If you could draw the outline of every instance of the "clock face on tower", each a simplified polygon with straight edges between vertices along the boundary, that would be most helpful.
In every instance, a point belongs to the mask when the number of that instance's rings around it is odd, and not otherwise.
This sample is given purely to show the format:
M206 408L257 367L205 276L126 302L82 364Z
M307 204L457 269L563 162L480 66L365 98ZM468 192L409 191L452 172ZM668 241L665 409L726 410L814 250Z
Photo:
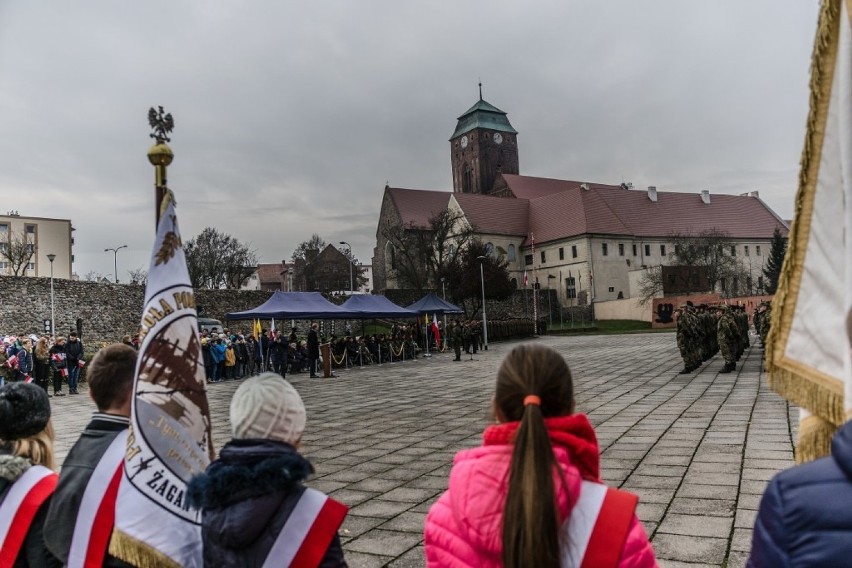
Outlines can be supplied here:
M503 140L502 136L499 132L495 132L493 136L493 141L497 144L501 144Z
M468 138L466 135L461 138L461 146L462 148L466 148L468 146L468 142L469 142Z

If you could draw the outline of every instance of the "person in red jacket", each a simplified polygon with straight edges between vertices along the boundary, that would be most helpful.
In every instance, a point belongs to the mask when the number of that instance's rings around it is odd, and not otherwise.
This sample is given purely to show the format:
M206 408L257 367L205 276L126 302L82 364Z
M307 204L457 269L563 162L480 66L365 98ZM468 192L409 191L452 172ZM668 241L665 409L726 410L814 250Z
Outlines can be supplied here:
M641 568L657 566L654 552L635 513L636 496L601 484L599 465L599 450L594 430L585 414L574 413L573 383L565 358L549 347L526 343L511 350L498 371L493 407L497 424L485 429L482 446L457 453L447 490L431 508L425 521L424 542L428 567L465 567L548 568L629 566Z

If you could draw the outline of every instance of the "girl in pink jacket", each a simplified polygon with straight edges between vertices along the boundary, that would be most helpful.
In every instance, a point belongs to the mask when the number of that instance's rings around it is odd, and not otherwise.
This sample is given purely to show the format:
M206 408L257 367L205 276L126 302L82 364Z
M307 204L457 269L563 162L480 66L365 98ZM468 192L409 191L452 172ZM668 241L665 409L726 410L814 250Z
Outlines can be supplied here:
M584 414L574 414L573 382L565 359L551 348L527 343L511 350L499 369L493 405L497 424L485 429L482 446L457 453L447 490L431 508L426 518L424 535L427 566L436 567L572 568L577 567L656 567L654 552L635 514L637 498L627 492L606 488L599 479L599 451L594 430Z

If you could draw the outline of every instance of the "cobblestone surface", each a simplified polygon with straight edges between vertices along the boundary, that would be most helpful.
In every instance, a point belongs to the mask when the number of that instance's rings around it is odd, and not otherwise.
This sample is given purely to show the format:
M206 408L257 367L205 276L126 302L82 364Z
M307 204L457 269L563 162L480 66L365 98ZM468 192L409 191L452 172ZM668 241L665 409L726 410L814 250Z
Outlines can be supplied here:
M749 349L733 374L717 374L722 365L718 356L690 375L677 375L682 366L672 333L610 336L548 337L536 340L562 351L574 373L578 410L588 413L597 430L602 452L602 475L607 482L640 495L638 514L651 537L661 566L744 566L750 546L753 521L764 486L774 473L792 465L797 411L768 389L760 370L760 348ZM422 525L429 506L445 488L454 453L478 444L485 425L497 367L513 344L493 344L489 351L457 363L447 354L412 361L338 372L338 378L311 380L305 374L289 377L305 399L309 417L302 448L318 472L309 483L351 506L340 534L351 566L423 567ZM89 418L93 405L84 395L53 398L59 463ZM239 381L210 385L209 398L214 417L214 440L218 449L228 438L228 402Z

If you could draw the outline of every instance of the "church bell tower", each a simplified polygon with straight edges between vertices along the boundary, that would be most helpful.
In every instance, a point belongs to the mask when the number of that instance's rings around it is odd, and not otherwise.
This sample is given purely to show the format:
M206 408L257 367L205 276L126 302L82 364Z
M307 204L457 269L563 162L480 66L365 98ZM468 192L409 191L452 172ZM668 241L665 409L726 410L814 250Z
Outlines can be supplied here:
M517 132L510 123L505 112L483 100L480 83L480 98L472 107L459 117L456 128L450 139L453 182L453 191L459 193L490 194L496 178L499 173L519 174L519 164L517 142Z

